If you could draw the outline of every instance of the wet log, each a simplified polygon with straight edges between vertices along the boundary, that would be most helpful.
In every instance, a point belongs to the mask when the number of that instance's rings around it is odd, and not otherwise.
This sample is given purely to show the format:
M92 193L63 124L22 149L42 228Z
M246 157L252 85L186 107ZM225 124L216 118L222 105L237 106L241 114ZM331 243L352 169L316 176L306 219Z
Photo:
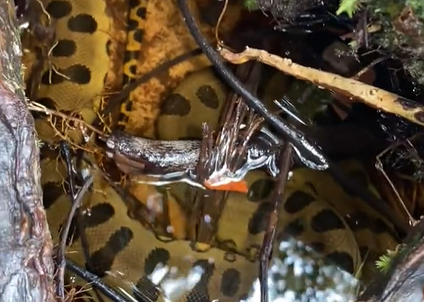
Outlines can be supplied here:
M422 218L415 226L411 228L402 245L398 246L396 253L388 264L387 272L376 278L358 298L357 302L392 302L415 301L423 301L424 297L423 287L424 281L424 221Z
M24 95L23 72L21 66L22 51L13 1L0 1L0 68L1 72L0 85L0 249L0 301L4 302L47 301L54 301L53 279L52 242L42 202L42 192L40 180L40 172L39 151L33 118L27 108L27 102Z

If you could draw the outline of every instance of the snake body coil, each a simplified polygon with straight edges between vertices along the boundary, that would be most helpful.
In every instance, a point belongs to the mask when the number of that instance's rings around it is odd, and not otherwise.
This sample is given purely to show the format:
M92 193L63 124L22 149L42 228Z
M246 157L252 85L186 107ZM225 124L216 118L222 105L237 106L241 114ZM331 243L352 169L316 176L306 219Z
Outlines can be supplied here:
M254 172L247 175L249 194L229 193L222 210L215 238L203 252L195 250L187 234L196 230L189 230L187 207L192 206L192 201L186 198L189 187L183 184L172 185L166 190L145 185L136 186L133 193L146 205L160 208L159 214L167 213L164 227L172 236L168 240L156 235L137 219L137 214L119 194L105 182L95 169L89 171L94 177L94 189L87 194L83 204L83 222L86 232L89 259L84 259L78 232L74 232L67 256L89 269L112 284L123 288L146 301L161 301L202 302L217 299L222 302L238 301L246 296L258 274L258 263L254 256L258 253L272 207L270 197L273 181L262 172ZM324 172L297 169L289 183L285 195L285 204L279 218L278 238L282 239L289 235L303 241L349 272L355 272L360 266L367 252L377 254L397 243L386 231L391 225L365 206L358 207L357 199L333 185L334 180ZM46 10L55 21L58 44L51 51L50 64L43 72L37 96L39 100L51 99L59 110L81 113L88 123L94 119L108 66L108 58L106 49L109 20L105 13L106 3L100 0L57 0L45 2ZM159 139L173 140L200 137L202 121L216 129L226 93L225 87L209 68L190 75L163 103L157 127ZM44 200L51 231L56 241L71 204L63 191L62 180L67 171L54 158L46 156L42 161ZM128 50L124 64L125 82L129 83L135 76L134 65L143 29L143 1L131 1L130 17L139 21L128 33ZM46 122L41 120L36 123L41 138L50 141L54 133ZM369 226L374 223L384 224L376 236ZM120 109L123 117L132 109L127 103ZM367 226L357 222L359 217L366 217ZM130 282L137 287L126 287L122 280ZM367 179L362 170L355 169L363 179ZM49 70L54 65L58 72Z

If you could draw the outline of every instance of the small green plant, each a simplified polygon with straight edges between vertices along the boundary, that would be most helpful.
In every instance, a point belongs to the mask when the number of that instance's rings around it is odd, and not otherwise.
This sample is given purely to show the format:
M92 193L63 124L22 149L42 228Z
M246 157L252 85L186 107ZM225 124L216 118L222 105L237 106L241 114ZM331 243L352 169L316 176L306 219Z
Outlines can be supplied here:
M358 9L362 7L362 6L366 0L341 0L339 6L339 8L336 13L338 15L345 13L351 18Z
M379 271L384 274L385 274L389 271L391 264L392 260L392 256L389 254L390 250L389 252L388 250L388 254L384 254L380 256L378 260L376 262L376 266Z
M379 258L380 259L376 261L376 266L379 271L384 274L385 274L391 269L395 256L404 257L401 255L404 255L407 250L405 244L398 244L400 245L396 246L395 250L387 250L386 254L380 256Z
M35 141L37 148L42 148L44 146L44 142L42 140L38 139L35 140Z
M258 9L259 8L256 1L258 0L244 0L244 4L245 8L249 10L249 11L253 11Z

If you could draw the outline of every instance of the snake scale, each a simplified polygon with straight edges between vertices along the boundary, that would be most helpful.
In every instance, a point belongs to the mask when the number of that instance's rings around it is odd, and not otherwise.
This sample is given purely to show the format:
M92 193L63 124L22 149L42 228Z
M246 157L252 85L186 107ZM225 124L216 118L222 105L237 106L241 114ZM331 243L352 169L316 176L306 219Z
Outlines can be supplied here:
M139 288L135 293L145 301L167 301L200 302L216 299L220 301L237 301L247 295L252 283L258 275L258 262L246 256L256 254L260 246L271 207L269 196L273 183L263 172L253 172L247 175L249 194L230 193L226 200L212 247L202 252L193 250L191 242L187 238L187 217L183 208L192 203L187 198L188 187L179 183L167 189L144 185L135 187L133 192L143 203L166 208L173 238L168 240L157 236L138 220L123 198L104 181L97 171L91 170L94 180L94 189L87 194L83 204L83 220L89 245L88 267L113 285L125 287L120 278L131 282ZM323 172L299 169L294 172L286 190L284 207L280 214L279 239L289 234L305 242L344 269L353 273L358 270L367 253L378 255L397 244L390 234L391 224L338 187L330 176ZM108 41L109 19L105 13L106 5L102 0L56 0L45 2L45 8L54 20L58 44L53 48L50 60L59 72L49 74L49 65L45 68L37 94L38 100L52 99L57 108L64 111L80 113L87 122L93 121L108 69L109 58L106 51ZM225 86L214 75L209 68L188 76L174 92L163 101L160 115L157 121L158 139L175 139L199 137L201 122L208 122L215 129L226 92ZM64 194L62 178L67 173L53 152L47 152L42 159L42 180L44 192L44 201L53 238L57 243L59 231L70 209L69 197ZM85 264L78 233L74 233L67 256L81 264ZM41 139L50 142L55 140L53 131L44 119L36 119L36 126ZM143 17L143 1L131 1L130 16ZM368 181L366 174L352 162L344 165L362 181ZM164 268L170 268L167 279L158 285L156 280L148 275L160 275ZM126 53L134 51L138 26L131 28L133 36ZM129 83L134 76L129 63L130 57L123 68ZM196 280L195 285L177 278L179 272ZM171 279L185 291L170 290ZM105 272L110 271L119 279Z

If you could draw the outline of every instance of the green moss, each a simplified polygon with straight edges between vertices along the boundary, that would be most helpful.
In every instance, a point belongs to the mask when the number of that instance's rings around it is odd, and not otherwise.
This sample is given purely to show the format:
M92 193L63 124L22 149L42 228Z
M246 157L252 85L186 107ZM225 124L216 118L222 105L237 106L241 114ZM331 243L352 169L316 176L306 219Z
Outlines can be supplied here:
M341 0L340 3L339 8L336 13L338 15L342 13L346 13L350 18L352 18L354 13L360 8L368 1L365 0Z
M417 16L423 20L424 20L424 2L421 0L406 0L406 5L410 6L412 8L416 15Z
M382 30L371 35L371 44L380 46L383 49L388 51L395 57L399 58L403 64L406 71L420 84L424 84L424 63L420 63L424 58L424 22L424 2L421 0L373 0L368 3L369 11L376 23L381 25ZM400 13L409 5L414 13L410 16L406 16L406 20L402 21L399 17Z
M257 0L244 0L244 7L250 11L254 11L258 9L259 9L257 2Z
M411 76L419 83L423 84L424 82L424 62L420 60L408 60L404 62L404 68L407 69Z

